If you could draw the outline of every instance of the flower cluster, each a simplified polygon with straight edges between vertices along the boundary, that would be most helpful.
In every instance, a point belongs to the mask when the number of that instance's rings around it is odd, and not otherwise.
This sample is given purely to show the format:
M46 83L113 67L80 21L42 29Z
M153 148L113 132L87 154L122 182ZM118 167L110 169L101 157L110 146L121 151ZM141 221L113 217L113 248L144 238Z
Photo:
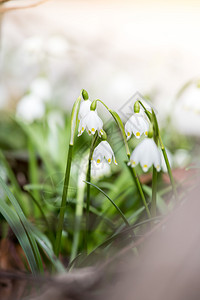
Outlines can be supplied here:
M139 102L138 100L133 103L133 112L132 114L125 124L124 128L127 140L133 135L139 140L143 135L144 137L141 143L138 144L130 156L130 160L128 163L129 166L134 167L140 164L143 171L147 172L152 165L155 167L157 171L161 170L163 164L161 152L152 137L153 136L152 129L152 119L151 122L147 119L146 112L148 115L153 115L154 111L152 107L146 102L141 100ZM85 130L89 135L93 135L97 132L99 137L101 138L101 142L98 145L94 150L92 158L92 162L102 166L106 163L111 164L112 161L117 165L113 150L109 144L106 140L107 138L106 134L103 129L103 122L99 116L96 110L96 105L97 99L92 102L88 99L88 93L83 90L82 94L84 101L80 105L78 117L79 125L78 132L78 136L82 135ZM166 165L165 168L166 171Z
M153 165L157 171L161 171L161 157L160 152L156 144L153 139L148 137L148 134L150 125L146 118L145 112L143 106L145 107L147 111L151 112L152 110L150 106L146 103L142 103L143 105L142 107L138 100L134 104L134 112L128 120L125 125L125 132L128 140L130 139L132 134L138 139L144 134L146 138L140 143L136 147L133 151L130 157L130 161L128 163L132 168L140 164L144 172L147 172L149 168Z
M94 100L94 106L93 103L88 98L86 91L85 90L82 94L84 100L80 105L80 107L78 117L79 126L78 129L78 136L82 135L82 133L86 130L89 135L94 135L97 131L99 136L102 140L94 150L92 160L93 164L96 163L96 165L101 165L102 167L105 166L105 163L111 164L112 161L117 165L113 150L109 144L106 140L107 138L106 134L103 129L103 122L99 116L96 110L96 104Z

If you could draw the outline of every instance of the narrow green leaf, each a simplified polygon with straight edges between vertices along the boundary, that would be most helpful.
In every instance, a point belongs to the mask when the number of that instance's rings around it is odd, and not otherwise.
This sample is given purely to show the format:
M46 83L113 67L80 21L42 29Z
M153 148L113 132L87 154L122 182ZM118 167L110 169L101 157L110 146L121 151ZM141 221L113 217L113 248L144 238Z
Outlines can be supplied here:
M57 258L53 251L52 246L48 238L41 232L38 229L34 228L33 229L33 233L36 240L40 246L47 255L57 271L60 272L64 272L66 271L64 266L62 264Z
M108 200L109 200L119 213L124 222L128 227L129 225L129 223L125 216L121 210L109 196L101 189L97 186L87 181L85 181L86 183L94 187L98 190L105 196L106 196Z
M43 272L43 266L41 258L37 244L32 234L32 230L30 225L23 212L21 208L16 199L7 186L4 182L0 176L0 185L4 191L7 196L14 207L17 214L26 231L33 249L36 261L38 265L39 270L42 272Z
M22 248L23 249L33 274L37 274L39 270L35 259L31 244L26 231L25 230L18 216L5 202L5 201L0 198L0 212L4 217L8 223L12 230L16 236Z

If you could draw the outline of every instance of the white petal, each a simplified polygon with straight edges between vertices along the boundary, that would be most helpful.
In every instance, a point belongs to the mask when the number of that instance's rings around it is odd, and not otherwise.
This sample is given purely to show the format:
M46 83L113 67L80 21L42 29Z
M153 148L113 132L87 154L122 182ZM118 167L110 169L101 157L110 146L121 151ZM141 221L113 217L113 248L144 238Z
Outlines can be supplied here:
M98 146L95 149L93 155L93 159L97 161L97 159L101 159L102 162L102 158L105 158L108 163L110 164L113 158L115 164L117 164L116 160L115 159L114 153L111 147L107 141L104 141L100 142Z
M98 133L101 129L102 131L103 124L102 120L100 118L97 114L96 112L92 111L90 111L84 118L87 128L88 131L92 133L90 134L95 134L96 130L98 130Z
M137 113L134 113L129 119L126 123L125 126L125 131L128 139L130 138L132 133L134 134L136 138L140 138L143 133L144 133L146 136L149 128L149 126L148 122L144 119L142 115Z
M93 161L92 160L91 169L91 175L93 178L98 179L104 176L109 175L110 175L111 169L109 164L104 160L103 160L101 164L98 164Z
M153 165L154 165L159 172L161 164L160 159L160 154L158 149L153 139L145 138L141 143L137 145L137 146L131 155L130 160L131 165L134 166L140 163L141 166L144 172L147 172L149 168Z
M82 102L81 101L78 117L78 118L80 121L82 117L83 118L90 110L90 107L92 102L90 100L86 100Z

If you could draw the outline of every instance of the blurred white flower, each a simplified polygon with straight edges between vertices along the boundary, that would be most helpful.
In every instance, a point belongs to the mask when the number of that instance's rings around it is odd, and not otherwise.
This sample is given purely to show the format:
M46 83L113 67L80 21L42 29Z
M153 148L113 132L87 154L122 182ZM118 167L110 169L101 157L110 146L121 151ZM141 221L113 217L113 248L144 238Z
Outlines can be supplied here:
M39 77L32 81L32 82L30 86L30 92L34 94L36 96L40 98L41 98L42 101L48 101L50 99L51 95L51 87L49 82L46 78L40 77Z
M180 132L184 134L200 136L200 89L197 85L197 84L192 83L183 91L178 99L174 105L174 108L172 112L172 121L174 125L179 131Z
M176 150L176 151L174 155L174 163L176 167L183 168L187 166L191 161L191 156L189 152L187 150L183 149L180 149Z
M45 54L44 53L44 47L45 43L43 38L40 36L33 36L27 39L26 38L22 46L22 53L25 60L26 61L30 63L31 62L37 62L39 59L39 61L43 59Z
M190 86L186 88L186 89L180 97L179 101L181 102L182 108L186 111L191 111L195 113L200 115L200 87L199 87L195 84L191 84Z
M49 127L53 130L55 129L53 128L61 127L59 128L64 128L64 123L65 125L63 114L59 111L50 111L52 112L48 113L48 117L47 119Z
M103 177L105 176L109 176L111 172L111 166L107 163L108 162L104 159L101 164L98 164L94 161L91 162L91 177L94 179L98 180Z
M148 170L152 165L159 171L161 170L161 160L160 153L157 146L154 141L154 140L149 138L145 138L141 143L139 143L133 151L130 157L130 162L128 162L128 165L130 165L133 167L135 167L139 162L144 172L147 172Z
M135 113L128 119L128 120L125 125L125 131L128 141L131 137L132 133L134 134L136 138L140 138L143 133L147 136L148 134L149 127L149 123L145 120L141 114Z
M38 97L33 94L29 94L25 96L24 96L19 102L16 109L16 113L17 117L19 117L30 123L37 119L41 119L44 116L45 112L45 106L43 102Z
M114 153L111 147L107 141L101 141L98 145L94 150L93 157L92 159L98 164L102 163L104 159L105 158L110 165L112 159L117 166L117 164L116 160L114 154Z
M161 149L158 150L160 150L161 162L161 168L163 172L168 172L166 164L163 153ZM173 163L173 157L171 153L168 149L165 148L167 156L169 161L170 167L172 167Z
M100 137L103 133L103 122L95 111L91 110L80 120L79 127L79 132L78 136L79 136L84 132L85 128L89 135L94 135L97 130Z
M64 120L63 116L60 111L53 111L48 114L47 121L49 126L48 137L47 142L49 151L55 161L59 162L60 158L60 151L59 134L60 128L64 128Z
M48 54L49 54L53 56L64 56L68 50L69 49L69 45L65 38L61 36L51 36L47 41L45 48Z

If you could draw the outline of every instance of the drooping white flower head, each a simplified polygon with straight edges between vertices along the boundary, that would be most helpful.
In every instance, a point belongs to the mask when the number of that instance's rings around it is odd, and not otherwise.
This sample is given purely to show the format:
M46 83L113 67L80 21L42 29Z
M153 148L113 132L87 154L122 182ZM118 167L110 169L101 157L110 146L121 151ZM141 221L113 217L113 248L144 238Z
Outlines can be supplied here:
M149 138L145 138L140 144L138 144L132 153L130 157L130 162L127 164L133 167L135 167L139 162L144 172L147 172L148 170L152 165L159 171L161 170L161 159L159 150L153 139Z
M125 125L125 132L128 140L130 139L132 134L134 134L136 138L140 138L143 133L144 133L147 137L149 128L149 123L146 121L142 115L138 113L134 113L128 120Z
M101 141L98 146L94 149L93 156L93 161L94 161L98 164L102 163L105 158L110 165L112 159L117 166L117 164L116 160L114 154L114 153L111 147L107 141Z
M83 100L85 101L81 102L79 111L78 118L79 124L80 122L80 120L90 111L90 107L92 103L90 100Z
M84 131L85 130L87 131L89 135L94 135L97 130L100 137L103 133L103 122L96 112L92 110L91 110L80 120L79 127L79 132L78 136L80 136Z

